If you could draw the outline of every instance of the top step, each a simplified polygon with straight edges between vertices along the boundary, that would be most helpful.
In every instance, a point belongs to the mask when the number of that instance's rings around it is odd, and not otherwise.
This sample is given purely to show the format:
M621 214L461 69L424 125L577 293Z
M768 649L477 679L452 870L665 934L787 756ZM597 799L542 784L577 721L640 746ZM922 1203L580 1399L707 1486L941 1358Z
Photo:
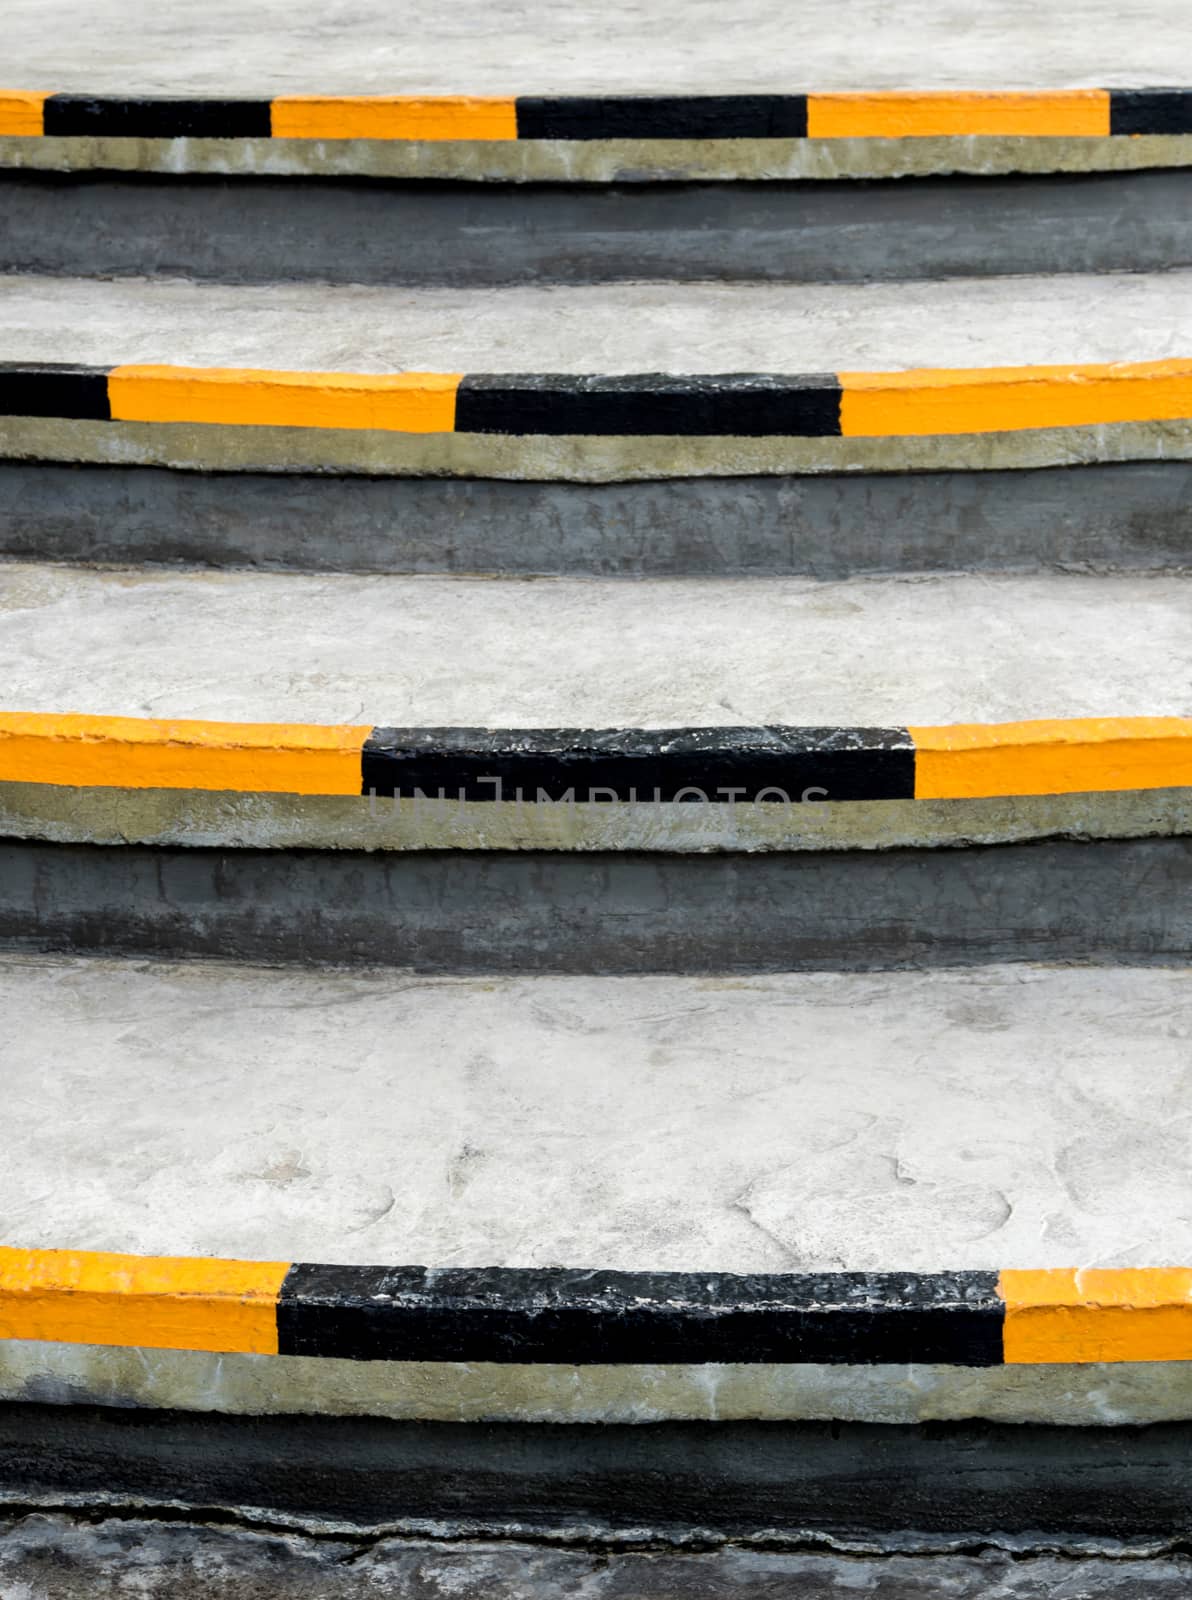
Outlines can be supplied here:
M17 0L6 8L4 90L0 92L0 164L12 167L573 181L870 177L946 172L1100 171L1192 164L1192 87L1192 50L1181 0L1151 0L1143 16L1102 0L1051 9L1023 0L978 7L972 0L928 0L895 8L872 0L798 0L784 7L748 0L727 20L709 1L515 7L464 0L401 20L390 7L359 7L348 16L325 0L265 0L249 8L221 0L180 17L173 7L154 17L127 0Z

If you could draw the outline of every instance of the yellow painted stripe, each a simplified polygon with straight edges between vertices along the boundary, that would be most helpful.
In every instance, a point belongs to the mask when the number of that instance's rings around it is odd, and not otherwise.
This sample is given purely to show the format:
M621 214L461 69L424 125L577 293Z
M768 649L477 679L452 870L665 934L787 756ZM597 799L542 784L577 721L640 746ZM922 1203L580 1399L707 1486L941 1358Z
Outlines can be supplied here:
M1002 1271L997 1289L1006 1306L1004 1329L1004 1360L1009 1364L1192 1360L1192 1268Z
M164 1349L276 1354L278 1346L276 1306L290 1263L137 1256L67 1251L29 1251L0 1247L0 1339L41 1340Z
M135 719L84 715L0 712L0 781L36 782L54 785L215 790L335 795L361 793L361 752L372 726L316 726Z
M44 130L44 103L48 93L0 89L0 136L41 136Z
M909 728L916 752L915 798L920 799L949 799L1151 789L1192 786L1192 718L1160 717L1047 720L985 725L922 726Z
M271 121L273 137L292 138L445 141L457 140L504 141L517 139L516 101L511 97L325 96L283 96L272 100Z
M966 369L922 369L882 373L841 373L841 433L847 437L962 434L1192 417L1192 360L1182 359L1142 363Z
M130 421L229 424L294 427L370 429L416 433L448 433L454 429L456 391L463 375L422 373L374 374L272 371L253 369L195 368L161 365L122 365L109 373L108 388L112 419Z
M1110 95L1106 90L1087 89L1055 92L971 92L925 91L812 94L808 96L808 136L815 138L888 138L994 136L1108 137L1110 133Z

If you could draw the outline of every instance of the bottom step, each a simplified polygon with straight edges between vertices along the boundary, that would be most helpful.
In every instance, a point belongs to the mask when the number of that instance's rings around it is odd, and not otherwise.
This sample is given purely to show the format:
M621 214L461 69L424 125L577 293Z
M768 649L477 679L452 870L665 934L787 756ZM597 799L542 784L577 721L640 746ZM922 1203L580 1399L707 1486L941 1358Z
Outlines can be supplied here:
M8 956L0 966L0 1050L9 1094L0 1206L0 1398L252 1413L319 1412L429 1422L917 1422L975 1417L1063 1426L1192 1419L1192 1229L1186 1204L1187 970L1014 968L873 975L817 974L745 979L641 978L418 980L383 972L317 972Z

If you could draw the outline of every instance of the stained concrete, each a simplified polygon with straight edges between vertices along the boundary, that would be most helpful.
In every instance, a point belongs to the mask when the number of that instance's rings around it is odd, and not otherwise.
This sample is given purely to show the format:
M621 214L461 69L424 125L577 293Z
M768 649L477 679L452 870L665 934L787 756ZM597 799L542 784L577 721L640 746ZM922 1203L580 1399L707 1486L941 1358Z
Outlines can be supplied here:
M1177 571L1192 566L1192 463L1172 460L1001 472L861 473L797 477L693 478L585 485L493 479L175 471L151 467L0 460L0 554L25 560L250 567L320 571L606 576L810 576L830 580L864 573L950 571Z
M8 174L0 179L5 228L3 269L8 272L91 276L176 275L242 284L298 280L463 287L534 282L585 283L631 279L853 281L1035 273L1163 270L1192 264L1192 172L1155 171L1121 175L861 182L577 185L525 184L512 202L505 188L491 184L254 179Z
M831 1553L724 1548L705 1552L605 1551L496 1540L383 1539L362 1544L347 1537L315 1539L298 1532L263 1533L241 1528L98 1514L94 1520L68 1514L32 1513L0 1521L0 1582L24 1600L75 1600L100 1594L147 1600L245 1600L374 1600L378 1592L419 1600L551 1600L575 1592L596 1600L821 1600L864 1594L879 1600L1149 1600L1182 1600L1192 1582L1192 1563L1182 1554L1091 1555L1081 1548L1030 1555L994 1546L978 1554Z
M4 1245L315 1261L755 1272L1149 1265L1192 1261L1192 1215L1185 1200L1191 995L1187 970L994 967L972 971L697 978L422 980L386 972L309 972L5 955L0 971L0 1044L8 1093L0 1197Z
M12 563L0 567L0 708L223 720L435 726L903 725L1037 718L1192 714L1192 612L1187 581L1178 577L962 576L821 583L806 580L524 580L80 569Z
M777 11L767 0L742 0L727 28L723 9L712 1L572 0L557 6L464 0L431 9L358 0L260 0L249 9L227 0L153 14L125 0L8 0L5 10L7 80L13 87L118 94L429 93L492 94L789 92L889 88L1045 88L1192 83L1192 52L1182 0L1140 0L1126 14L1115 0L1073 0L1060 11L1025 0L910 0L894 9L880 0L796 0Z
M697 436L615 436L420 434L375 430L91 421L0 416L0 459L166 467L185 471L232 472L477 478L589 484L708 477L724 478L853 473L966 473L1140 462L1182 462L1192 459L1192 419L976 434L864 438L733 438Z
M1134 173L1192 166L1192 135L1140 135L1068 138L1025 136L889 139L642 140L577 141L449 141L250 139L162 139L0 136L0 168L8 171L130 173L194 176L415 180L511 183L602 184L869 180L958 174L979 177L1024 174Z
M810 802L779 804L607 803L467 802L369 797L304 796L0 782L0 837L77 844L324 850L500 850L702 852L865 850L994 844L1041 839L1138 839L1192 834L1192 789L1173 789L949 801Z

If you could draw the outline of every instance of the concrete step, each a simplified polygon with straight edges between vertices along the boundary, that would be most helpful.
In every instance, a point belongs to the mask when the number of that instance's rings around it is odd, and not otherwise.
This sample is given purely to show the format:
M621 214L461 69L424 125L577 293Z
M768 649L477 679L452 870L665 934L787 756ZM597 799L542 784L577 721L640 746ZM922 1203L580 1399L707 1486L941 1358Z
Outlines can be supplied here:
M0 1194L0 1394L7 1400L235 1413L517 1423L947 1423L950 1419L1092 1427L1189 1420L1191 1230L1184 1201L1188 971L991 967L978 972L779 976L751 981L663 978L414 981L411 977L5 956L0 965L0 1036L11 1095Z
M1187 491L1192 445L1192 274L1062 277L858 286L711 285L461 290L199 285L170 281L0 280L0 448L12 490L0 520L0 549L10 554L166 558L482 570L807 571L1008 565L1186 566ZM200 487L137 468L213 473ZM286 507L259 523L271 478ZM129 491L134 514L95 531ZM80 468L38 483L45 462ZM531 509L521 547L514 530ZM295 505L297 530L281 539Z
M1060 13L1012 0L976 17L968 0L926 0L893 13L871 0L840 6L805 0L778 13L762 0L744 6L730 31L709 3L551 7L490 7L468 0L442 17L422 11L403 20L398 41L389 12L270 0L247 16L226 0L164 27L151 24L126 0L54 0L49 6L18 0L8 20L1 158L9 166L570 180L888 176L920 172L1075 171L1188 164L1192 147L1191 97L1192 63L1179 0L1151 0L1144 27L1103 0L1084 0Z
M0 930L10 942L289 960L394 962L426 969L705 970L888 966L997 959L1180 959L1189 939L1189 607L1183 578L960 578L908 580L623 583L103 571L11 564L2 570L0 800L5 855Z

